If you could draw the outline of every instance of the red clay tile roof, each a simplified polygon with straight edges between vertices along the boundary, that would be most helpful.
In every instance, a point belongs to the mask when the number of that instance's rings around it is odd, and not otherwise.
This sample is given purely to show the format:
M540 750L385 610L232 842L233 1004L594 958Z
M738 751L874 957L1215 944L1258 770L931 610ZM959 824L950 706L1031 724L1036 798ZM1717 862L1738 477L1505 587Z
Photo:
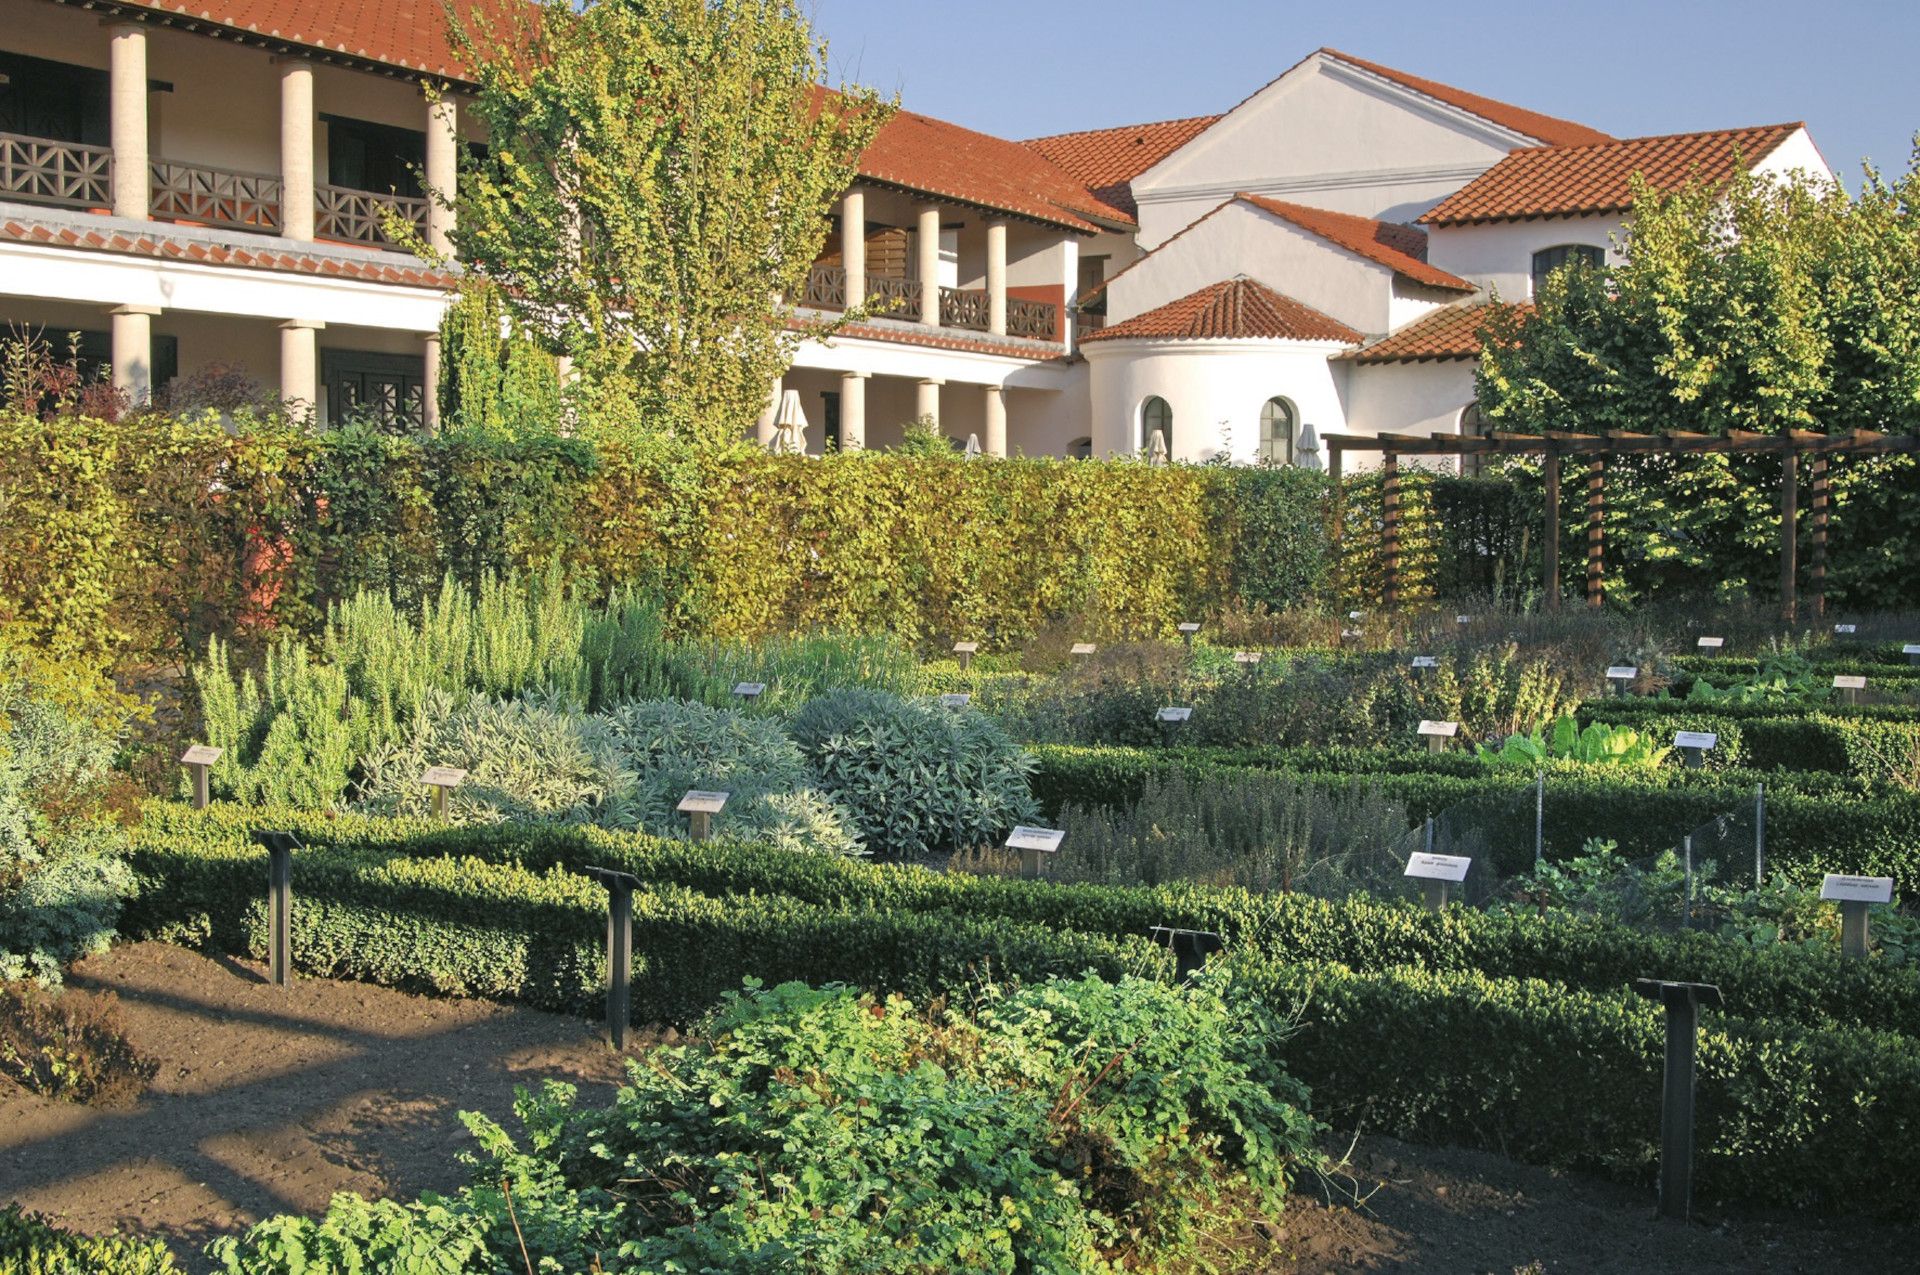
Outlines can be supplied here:
M890 120L860 159L859 173L870 180L999 211L1011 212L1084 232L1132 226L1133 215L1107 203L1043 155L1018 142L987 135L918 113L900 111Z
M354 256L286 251L268 241L256 246L241 243L168 236L160 223L146 233L131 233L120 227L87 228L19 217L0 218L0 240L115 253L212 265L234 266L437 289L450 289L458 286L458 276L419 265L409 266L370 253L363 261Z
M859 339L1017 358L1034 362L1060 362L1068 358L1064 349L1058 342L1017 342L950 328L930 329L850 323L824 340ZM797 330L804 325L796 320L791 326Z
M1098 198L1132 216L1137 216L1137 205L1131 189L1131 180L1176 150L1221 117L1212 115L1053 135L1029 140L1025 143L1089 188Z
M1804 126L1796 122L1758 127L1630 139L1590 146L1525 148L1513 152L1420 218L1424 224L1446 225L1626 211L1631 205L1631 178L1637 173L1657 189L1674 189L1694 179L1717 185L1732 177L1737 161L1749 167L1767 156Z
M1334 319L1241 275L1205 288L1150 311L1084 336L1083 343L1131 339L1240 339L1257 338L1311 341L1334 341L1356 344L1364 339L1361 334Z
M1363 364L1469 359L1478 357L1482 345L1480 329L1495 307L1495 303L1480 302L1469 304L1458 304L1437 310L1362 348L1336 357ZM1524 314L1531 312L1531 305L1513 305L1501 307Z
M1610 135L1580 124L1528 110L1362 59L1332 48L1324 47L1317 52L1392 81L1404 87L1472 114L1507 129L1555 146L1583 145L1611 141Z
M1414 282L1441 289L1472 292L1476 285L1426 262L1426 234L1417 227L1387 222L1297 204L1242 192L1235 196L1300 228L1391 269Z
M449 38L442 0L109 0L89 7L174 15L184 25L224 28L274 42L330 52L364 62L372 62L458 79L467 75ZM476 0L457 0L462 10L471 11ZM55 0L78 4L83 0Z

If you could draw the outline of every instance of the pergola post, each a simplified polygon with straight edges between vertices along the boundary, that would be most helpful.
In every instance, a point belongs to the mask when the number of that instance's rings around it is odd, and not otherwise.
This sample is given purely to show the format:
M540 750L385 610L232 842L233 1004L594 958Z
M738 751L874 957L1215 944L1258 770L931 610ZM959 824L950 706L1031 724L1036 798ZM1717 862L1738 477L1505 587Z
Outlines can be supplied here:
M1595 457L1589 462L1587 480L1587 533L1586 600L1589 608L1600 608L1603 604L1604 566L1605 457Z
M1825 616L1829 507L1828 457L1825 450L1813 452L1811 460L1811 508L1812 538L1810 560L1810 599L1812 616L1817 620Z
M1561 456L1549 442L1544 459L1545 499L1545 524L1543 536L1543 562L1545 602L1548 609L1556 610L1560 607L1559 565Z
M1388 450L1382 457L1382 502L1383 506L1382 549L1384 576L1384 609L1391 612L1397 609L1399 598L1400 550L1400 479L1397 453Z
M1798 495L1798 455L1790 439L1783 457L1783 483L1781 505L1781 602L1782 618L1790 624L1797 618L1797 517Z

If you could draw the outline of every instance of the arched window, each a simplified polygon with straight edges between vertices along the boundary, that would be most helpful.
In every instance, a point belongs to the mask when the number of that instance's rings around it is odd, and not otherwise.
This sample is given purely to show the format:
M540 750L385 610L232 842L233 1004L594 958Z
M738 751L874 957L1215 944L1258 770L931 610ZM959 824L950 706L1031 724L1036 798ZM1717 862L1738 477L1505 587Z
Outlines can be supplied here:
M1258 458L1262 461L1276 466L1291 465L1294 461L1294 451L1297 426L1297 414L1292 404L1285 398L1274 397L1267 400L1261 409Z
M1489 438L1493 432L1493 424L1482 415L1476 399L1460 411L1458 431L1462 438ZM1477 477L1485 473L1489 457L1484 453L1471 453L1461 456L1461 474L1467 477Z
M1140 410L1141 424L1139 446L1143 455L1148 451L1153 434L1158 430L1170 456L1173 452L1173 416L1171 408L1166 400L1158 396L1150 396L1144 402Z
M1532 283L1533 293L1537 298L1546 279L1554 270L1573 262L1578 262L1596 269L1604 265L1604 251L1598 247L1582 244L1567 244L1542 249L1532 254Z

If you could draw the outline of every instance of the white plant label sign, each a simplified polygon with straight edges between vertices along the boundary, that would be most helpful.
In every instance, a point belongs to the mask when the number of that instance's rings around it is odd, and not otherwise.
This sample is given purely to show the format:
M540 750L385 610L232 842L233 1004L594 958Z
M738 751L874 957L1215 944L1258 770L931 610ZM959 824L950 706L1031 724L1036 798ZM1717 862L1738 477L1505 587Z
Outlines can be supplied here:
M684 813L702 813L713 814L722 811L730 796L728 792L721 791L689 790L677 806L678 811Z
M1681 731L1676 733L1673 746L1682 749L1714 750L1717 746L1717 734L1710 732Z
M1016 826L1009 835L1006 848L1014 850L1031 850L1049 853L1057 852L1064 837L1064 831L1024 826Z
M1857 634L1858 629L1856 624L1846 623L1848 624L1835 624L1832 631L1837 635L1852 635Z
M976 641L958 641L953 646L952 651L957 654L972 654L977 653L980 644Z
M1864 675L1835 675L1832 684L1834 689L1847 690L1861 690L1865 688L1867 679Z
M1234 663L1242 665L1256 665L1262 662L1263 653L1258 651L1236 651L1232 657Z
M732 693L739 697L751 699L761 695L766 690L766 684L757 682L742 682L735 685Z
M1412 657L1412 667L1416 669L1437 669L1438 661L1436 657L1423 655Z
M1630 681L1638 677L1638 666L1626 666L1610 666L1605 673L1608 680L1615 680Z
M970 693L946 693L939 696L939 702L943 707L951 709L967 706L970 701Z
M457 787L469 775L467 770L453 767L435 766L427 769L421 777L420 784L427 786L450 788Z
M180 758L180 763L184 765L210 765L220 760L224 750L216 746L201 744L190 746Z
M1424 737L1436 737L1451 738L1457 736L1459 729L1459 723L1454 721L1441 721L1423 720L1419 723L1418 734Z
M1698 639L1697 646L1701 649L1717 650L1724 647L1725 641L1723 637L1711 636L1703 636Z
M1191 717L1194 710L1190 707L1181 707L1170 706L1160 708L1157 713L1157 720L1169 723L1187 722Z
M1887 904L1891 902L1893 881L1887 877L1870 877L1828 874L1823 879L1820 898L1830 901Z
M1902 653L1908 655L1920 655L1920 644L1905 644L1902 649Z
M1456 624L1464 626L1473 623L1473 616L1466 614L1458 614L1456 617Z
M1095 643L1076 643L1071 647L1070 654L1076 656L1089 656L1095 653L1096 649Z
M1177 631L1184 634L1195 634L1199 632L1201 628L1200 624L1196 622L1184 622L1177 625Z
M1410 878L1458 883L1464 881L1472 861L1470 857L1444 855L1421 852L1416 852L1410 856L1404 875Z
M1353 610L1348 613L1348 619L1352 621L1357 622L1363 619L1365 613L1360 610Z

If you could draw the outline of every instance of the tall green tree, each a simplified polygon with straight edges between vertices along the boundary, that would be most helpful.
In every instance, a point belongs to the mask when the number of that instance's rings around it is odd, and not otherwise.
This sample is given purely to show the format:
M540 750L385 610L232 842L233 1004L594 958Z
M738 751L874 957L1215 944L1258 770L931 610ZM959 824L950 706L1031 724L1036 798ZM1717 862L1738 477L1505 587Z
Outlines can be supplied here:
M826 52L793 0L543 0L531 5L449 7L455 39L480 86L472 109L488 128L489 147L462 172L455 243L464 263L500 287L520 324L575 362L581 427L587 432L666 433L705 448L735 442L762 408L773 379L789 364L800 333L787 297L798 296L828 232L828 207L852 180L859 156L894 108L865 89L826 90Z

